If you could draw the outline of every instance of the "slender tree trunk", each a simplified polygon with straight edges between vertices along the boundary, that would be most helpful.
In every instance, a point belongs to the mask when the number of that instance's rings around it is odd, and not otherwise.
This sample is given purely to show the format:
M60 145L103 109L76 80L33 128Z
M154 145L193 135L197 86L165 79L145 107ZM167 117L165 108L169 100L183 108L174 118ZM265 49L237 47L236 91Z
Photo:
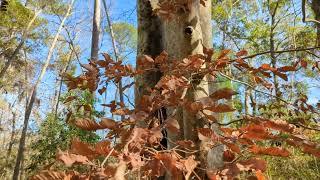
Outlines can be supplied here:
M269 11L271 18L270 33L269 37L270 49L271 63L271 67L276 68L277 59L276 57L275 50L276 52L274 38L275 33L274 31L276 27L276 20L275 18L278 7L278 2L274 8L275 9L271 9L271 7L268 8L270 8ZM273 73L273 81L274 85L275 95L279 97L281 96L281 92L280 92L278 79L275 73Z
M60 25L52 43L48 53L47 58L39 76L33 87L31 94L31 96L28 101L28 104L26 108L25 114L23 127L21 137L20 139L18 152L13 175L13 180L18 180L18 179L20 172L20 168L21 162L23 159L23 154L25 146L25 143L28 125L29 120L33 106L34 102L35 102L37 89L43 78L46 72L48 66L50 62L56 44L61 31L63 28L65 22L71 11L73 4L74 0L71 0L67 11Z
M92 34L92 38L91 55L91 60L96 60L98 59L99 45L100 27L101 17L101 13L100 0L94 0L94 10L93 21L92 28L93 26Z
M318 0L312 0L312 2L311 6L313 11L315 15L315 19L319 22L320 22L320 1ZM317 31L317 35L316 46L320 46L320 23L316 23Z
M10 140L7 152L7 157L6 162L7 160L7 163L10 158L12 150L13 144L14 144L15 134L16 131L15 130L16 114L17 113L13 113L12 123L11 132Z
M60 99L62 88L63 81L61 80L60 79L59 88L59 89L57 93L57 97L55 98L56 104L55 102L55 107L53 108L54 110L54 116L56 120L58 117L58 111ZM60 74L65 73L66 73L71 63L73 51L72 49L69 55L67 65L61 70Z
M245 87L245 95L244 99L245 97L244 101L245 109L244 107L245 111L245 115L249 115L249 111L250 103L249 104L250 95L249 88L247 87Z

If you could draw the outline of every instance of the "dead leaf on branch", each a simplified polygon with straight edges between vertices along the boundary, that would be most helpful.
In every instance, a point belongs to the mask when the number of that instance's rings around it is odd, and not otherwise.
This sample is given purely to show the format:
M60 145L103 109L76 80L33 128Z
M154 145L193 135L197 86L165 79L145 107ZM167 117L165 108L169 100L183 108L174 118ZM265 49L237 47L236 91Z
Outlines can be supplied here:
M236 53L237 58L238 57L245 56L249 53L245 50L242 50Z
M228 105L226 104L217 104L219 105L215 105L210 107L204 108L207 110L217 113L221 113L232 112L236 110L232 108Z
M89 159L93 159L93 158L98 155L97 154L93 148L88 144L81 141L77 138L76 138L71 141L71 151L72 153L82 155L88 157Z
M290 154L290 152L285 149L280 148L276 147L270 147L266 148L264 147L260 147L256 145L254 145L249 148L249 149L252 153L256 154L267 155L277 156L288 157Z
M271 121L267 121L263 123L264 126L269 128L273 128L271 129L282 131L282 132L293 133L295 129L295 126L286 122L286 121L281 120L277 120L273 121L269 120Z
M75 171L65 172L59 171L43 170L41 171L29 179L32 180L72 180L72 179L77 177L79 173Z
M193 155L189 156L185 161L184 159L180 160L184 166L185 172L186 170L185 179L188 180L191 174L197 166L199 163L199 162L195 160L195 156Z
M74 125L79 128L83 130L92 131L99 130L97 129L102 129L101 125L92 120L88 119L77 119L76 121L75 119Z
M229 100L233 97L232 96L239 94L237 92L229 88L222 88L224 89L220 89L216 91L211 94L210 95L211 98L215 100L225 99Z
M106 128L114 130L119 128L119 125L115 120L107 118L101 118L101 122L99 123L102 128Z
M195 147L195 145L193 141L189 140L182 140L180 141L179 141L174 142L178 145L182 146L184 148L191 148Z
M171 133L175 133L175 134L180 132L180 126L178 122L175 118L168 118L165 122L164 128L165 126Z
M68 167L72 166L74 164L92 164L86 156L81 155L71 154L67 152L64 152L59 149L58 148L58 152L56 156L56 159L62 162Z
M102 88L98 90L98 92L101 96L106 90L106 87L102 87Z
M256 158L253 159L245 160L228 164L226 164L224 168L218 173L218 175L223 177L223 176L227 177L232 178L240 174L240 172L244 171L248 171L252 170L259 171L259 170L262 172L266 171L267 167L266 161ZM208 170L209 172L211 171L209 170ZM211 175L212 177L212 174Z
M296 67L292 66L284 66L276 69L279 71L282 72L296 71Z
M229 150L225 150L223 153L223 160L226 162L232 162L235 158L235 154Z

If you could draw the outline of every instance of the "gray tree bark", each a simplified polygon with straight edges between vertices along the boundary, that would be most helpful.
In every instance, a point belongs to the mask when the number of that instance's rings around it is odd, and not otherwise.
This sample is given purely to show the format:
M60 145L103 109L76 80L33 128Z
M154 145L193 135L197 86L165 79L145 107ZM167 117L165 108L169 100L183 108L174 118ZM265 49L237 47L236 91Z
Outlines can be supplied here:
M181 9L172 20L166 21L164 23L164 49L168 52L170 60L175 59L181 60L190 55L203 54L203 46L210 49L212 46L212 35L211 12L211 0L206 1L206 6L202 6L198 0L194 0L187 11ZM175 116L179 123L180 127L183 131L181 134L175 135L168 132L168 138L174 142L178 140L191 140L198 145L195 147L202 149L201 146L202 142L199 141L197 134L196 128L202 128L206 123L201 115L193 115L186 110L181 108L177 112ZM224 148L222 145L208 151L210 152L201 151L198 157L200 158L202 168L218 168L223 166L222 154ZM186 97L190 100L195 101L203 97L207 97L211 90L217 89L212 84L209 88L208 77L204 76L202 80L198 81L192 81L190 85L194 86L188 90ZM168 114L172 113L173 109L168 109ZM173 148L173 144L169 144L169 148ZM217 132L217 127L211 126ZM200 176L204 177L204 173Z
M92 38L91 55L91 60L96 60L98 59L99 45L100 28L101 16L100 0L94 0L94 8L93 23L92 28L93 26L92 33Z

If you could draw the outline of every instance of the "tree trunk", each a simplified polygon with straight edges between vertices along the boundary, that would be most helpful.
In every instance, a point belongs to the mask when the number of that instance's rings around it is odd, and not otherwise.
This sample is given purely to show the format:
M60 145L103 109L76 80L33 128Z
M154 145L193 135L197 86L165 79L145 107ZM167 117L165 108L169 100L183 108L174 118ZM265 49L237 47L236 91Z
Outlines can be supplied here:
M206 1L206 7L202 6L198 0L194 0L188 7L184 8L188 10L181 9L171 20L164 22L164 49L168 52L170 60L175 59L181 60L190 55L203 54L203 45L208 48L212 48L212 37L211 14L211 1ZM168 133L168 138L174 142L178 140L191 140L197 144L197 148L201 148L200 142L198 138L196 128L203 127L205 123L202 119L202 115L194 115L185 109L179 108L174 118L177 119L183 132L177 135ZM210 150L208 156L204 151L199 154L202 168L217 168L222 166L223 164L222 158L223 146ZM193 87L189 89L186 96L189 100L194 101L209 95L209 89L208 78L206 75L201 81L192 81L191 83ZM173 148L173 144L168 143L169 148ZM172 113L173 109L168 109L169 114Z
M312 2L311 6L313 11L315 15L315 19L319 22L320 22L320 1L318 0L312 0ZM316 23L317 31L317 35L316 46L320 46L320 23Z
M154 58L158 55L164 50L162 42L163 41L162 30L162 25L161 21L159 17L153 14L151 5L149 1L141 0L137 0L138 29L138 37L137 58L138 58L144 55L148 55ZM150 71L138 76L135 81L136 82L135 87L135 104L139 106L142 96L146 94L148 87L154 87L161 77L160 71ZM136 67L139 69L139 65L137 63ZM138 108L140 107L135 107Z
M23 154L25 146L25 143L28 125L29 120L33 106L34 103L36 98L36 93L37 89L43 78L46 72L48 66L50 62L56 44L61 31L67 18L69 15L73 5L74 0L71 0L67 12L64 17L55 36L48 53L47 58L39 76L33 87L32 91L31 96L29 99L28 104L26 108L23 127L22 132L20 139L18 152L13 175L13 180L18 180L18 179L20 172L20 166L23 159Z
M12 150L13 144L14 144L15 134L15 127L16 117L16 113L13 113L12 124L11 131L11 135L9 144L7 152L7 157L6 161L8 162L10 158Z
M274 39L275 32L274 31L276 27L276 20L275 18L278 7L278 2L274 8L275 9L271 9L271 5L269 8L270 8L269 11L271 18L270 32L269 39L270 47L271 65L272 68L276 68L277 59L276 56L275 52L276 50ZM275 96L281 97L281 93L279 88L279 84L277 76L274 72L273 74L273 79L275 94ZM278 98L277 101L279 102Z
M60 100L62 90L62 86L63 82L61 78L59 85L59 89L54 98L55 100L55 107L53 107L54 112L54 116L56 120L58 117L58 111ZM65 68L61 69L61 70L60 74L65 73L67 72L72 60L72 57L73 51L72 49L69 55L67 65L66 64Z
M94 10L93 21L92 28L93 26L92 33L92 38L91 55L91 60L97 60L98 58L99 45L100 27L101 16L100 5L100 0L94 0Z

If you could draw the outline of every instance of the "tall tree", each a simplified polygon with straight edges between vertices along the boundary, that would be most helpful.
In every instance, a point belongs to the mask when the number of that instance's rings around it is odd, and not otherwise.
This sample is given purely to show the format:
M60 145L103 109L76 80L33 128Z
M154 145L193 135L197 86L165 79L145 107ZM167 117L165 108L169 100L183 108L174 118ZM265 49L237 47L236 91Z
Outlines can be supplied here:
M92 60L96 60L98 59L99 43L100 29L101 13L100 0L94 0L94 12L93 17L92 32L92 36L91 53L91 58Z
M149 55L152 57L157 56L163 49L167 52L170 60L181 60L191 55L204 54L204 48L212 48L212 42L211 7L211 1L206 1L202 6L199 1L192 1L188 4L184 4L177 0L172 3L182 7L176 11L170 20L159 20L158 17L153 16L150 4L142 1L138 1L138 56ZM168 137L172 143L178 140L191 140L196 143L198 148L201 146L196 132L196 128L202 127L206 124L202 119L202 115L198 114L194 115L187 110L182 108L175 109L167 108L167 116L173 116L177 120L182 131L179 135L168 132ZM186 92L182 93L190 100L195 101L210 94L209 89L214 87L209 87L209 80L207 76L201 77L196 80L192 74L187 75L187 77L193 87ZM145 94L148 87L154 86L163 74L155 71L139 76L136 81L136 104L139 104L141 97ZM204 151L200 153L201 164L205 167L217 168L223 166L222 156L223 148L222 146L217 149L210 151L208 156ZM152 7L157 6L157 2L152 1ZM169 141L168 148L173 148L173 145ZM137 66L139 70L139 64Z
M212 41L211 10L211 1L205 1L205 5L201 5L199 1L191 1L188 5L184 5L182 9L178 10L171 20L165 21L163 31L164 29L164 49L169 53L169 59L182 59L189 56L189 55L204 54L204 48L212 48ZM186 140L191 140L196 143L198 148L202 145L198 138L196 131L197 128L202 128L206 123L201 119L203 118L201 114L194 115L187 110L180 108L175 115L175 119L177 119L183 131L180 135L175 135L168 133L168 137L173 141L185 139ZM199 78L199 76L190 74L187 76L193 88L190 88L186 94L186 98L193 101L196 101L203 97L207 97L209 94L209 81L207 76L202 77L200 76L200 80L195 78ZM222 154L223 147L219 147L219 150L210 151L208 157L204 152L200 152L200 159L203 167L208 167L209 165L213 168L221 167L223 165ZM169 115L173 111L169 110ZM169 142L169 148L172 147Z

